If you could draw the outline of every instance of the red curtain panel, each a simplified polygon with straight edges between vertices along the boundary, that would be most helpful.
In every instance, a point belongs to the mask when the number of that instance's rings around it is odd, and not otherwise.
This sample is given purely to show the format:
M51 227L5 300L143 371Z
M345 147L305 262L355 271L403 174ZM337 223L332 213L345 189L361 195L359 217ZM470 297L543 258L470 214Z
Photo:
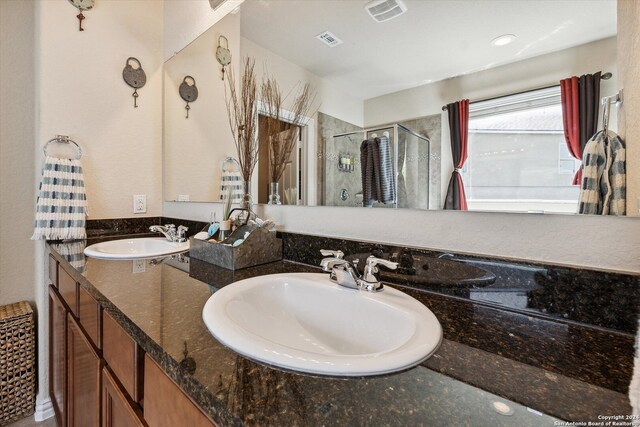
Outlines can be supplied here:
M443 209L454 210L467 210L467 202L460 170L463 167L468 155L468 134L469 112L469 99L462 100L447 105L451 142L451 146L454 169L450 179Z
M582 161L582 154L587 142L596 134L597 130L599 111L601 71L593 74L585 74L579 78L575 76L560 81L564 134L569 151L574 158ZM574 176L573 185L580 185L582 176L582 166Z
M561 89L561 98L564 134L568 149L572 156L578 160L582 160L582 149L580 141L579 98L578 77L574 76L560 81ZM573 185L577 185L581 182L582 168L580 168L574 177L573 181Z

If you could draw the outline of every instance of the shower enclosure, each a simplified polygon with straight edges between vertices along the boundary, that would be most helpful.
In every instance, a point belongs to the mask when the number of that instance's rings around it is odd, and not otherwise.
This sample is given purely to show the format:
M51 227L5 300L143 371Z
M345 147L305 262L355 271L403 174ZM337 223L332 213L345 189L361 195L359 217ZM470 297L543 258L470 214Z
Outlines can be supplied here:
M360 163L360 146L363 140L385 135L389 138L392 163L395 177L396 195L396 200L391 204L374 203L374 207L381 207L429 209L429 174L430 142L429 138L403 125L397 123L389 125L334 135L326 148L325 163L325 183L324 187L325 205L342 206L362 206L362 181Z

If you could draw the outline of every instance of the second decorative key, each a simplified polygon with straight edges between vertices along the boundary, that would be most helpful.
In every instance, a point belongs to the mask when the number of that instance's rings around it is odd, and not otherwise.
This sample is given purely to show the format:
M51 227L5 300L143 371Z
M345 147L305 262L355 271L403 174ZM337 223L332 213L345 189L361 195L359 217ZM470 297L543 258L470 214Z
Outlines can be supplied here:
M189 119L189 111L191 108L189 103L197 100L198 96L198 91L195 80L192 76L186 75L183 80L179 87L179 93L182 99L187 102L185 107L186 113L186 118Z
M134 98L134 108L138 107L137 103L137 99L139 95L136 89L142 88L146 83L146 74L142 68L141 63L137 58L133 57L129 57L126 62L122 75L124 80L130 87L134 88L134 91L132 95ZM137 65L136 69L130 64L133 60Z

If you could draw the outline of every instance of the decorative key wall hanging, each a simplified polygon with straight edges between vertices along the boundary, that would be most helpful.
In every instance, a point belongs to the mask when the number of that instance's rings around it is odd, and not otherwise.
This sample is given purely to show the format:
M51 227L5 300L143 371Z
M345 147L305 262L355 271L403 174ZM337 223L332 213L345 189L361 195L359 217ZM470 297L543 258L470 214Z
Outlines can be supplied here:
M69 0L70 3L79 10L80 13L76 16L79 21L79 31L84 31L84 28L82 27L82 23L85 18L83 11L89 10L93 8L95 0Z
M229 49L229 44L228 39L224 36L220 35L218 39L218 45L216 49L216 58L218 62L222 65L222 70L221 74L222 76L222 80L224 80L225 71L225 67L231 63L231 57L232 59L231 53ZM222 46L222 39L225 43L225 46Z
M146 75L143 69L139 60L133 57L129 57L123 70L123 80L131 87L135 89L132 95L134 98L134 108L138 107L137 103L137 99L139 95L137 89L141 88L145 85L146 81ZM133 60L137 65L136 69L131 64Z
M198 91L195 80L192 76L186 76L183 80L179 87L179 93L182 99L187 102L185 107L186 113L186 118L189 119L189 111L191 108L189 104L191 102L196 102L198 95ZM190 80L191 84L187 81Z

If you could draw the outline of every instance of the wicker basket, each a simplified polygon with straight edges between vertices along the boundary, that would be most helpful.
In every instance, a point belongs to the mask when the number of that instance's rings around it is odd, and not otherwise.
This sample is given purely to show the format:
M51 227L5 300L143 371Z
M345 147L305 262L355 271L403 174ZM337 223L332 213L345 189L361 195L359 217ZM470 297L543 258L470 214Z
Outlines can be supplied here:
M32 307L25 301L0 307L0 425L4 425L16 420L26 417L34 413L36 378L34 321Z

